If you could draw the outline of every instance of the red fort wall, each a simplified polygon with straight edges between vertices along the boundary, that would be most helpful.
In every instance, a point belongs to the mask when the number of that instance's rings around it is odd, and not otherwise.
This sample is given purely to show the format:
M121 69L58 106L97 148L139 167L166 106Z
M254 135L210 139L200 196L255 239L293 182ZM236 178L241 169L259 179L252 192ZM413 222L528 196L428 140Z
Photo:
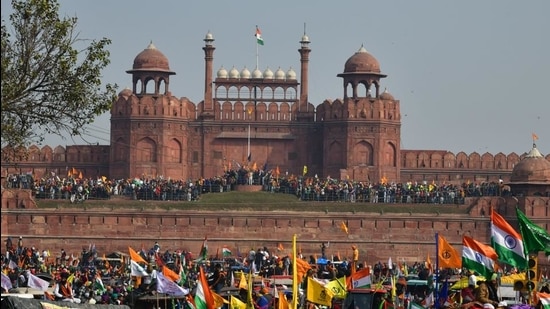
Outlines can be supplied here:
M320 244L331 241L327 255L351 256L351 245L356 244L360 250L361 260L370 263L387 260L390 256L395 260L412 262L425 260L428 254L434 259L435 232L444 237L460 251L463 234L485 243L490 243L490 208L493 207L513 224L515 219L515 206L519 205L532 220L545 229L550 229L550 199L537 197L522 200L497 198L479 198L468 215L445 215L436 213L428 214L352 213L263 212L246 211L232 212L206 212L144 209L135 211L99 208L93 208L86 204L81 210L67 209L48 210L13 207L14 203L7 197L11 194L4 189L2 196L2 238L23 236L26 244L42 249L48 248L54 255L62 249L76 255L84 248L93 243L99 252L108 253L115 251L127 252L129 246L135 249L150 248L157 240L164 250L187 250L198 253L205 237L208 238L209 254L213 255L225 245L235 253L239 251L244 254L251 249L266 246L275 254L290 254L292 237L295 233L304 256L315 255L320 256ZM341 221L347 222L350 234L345 234L340 228ZM284 244L285 252L276 252L278 243Z

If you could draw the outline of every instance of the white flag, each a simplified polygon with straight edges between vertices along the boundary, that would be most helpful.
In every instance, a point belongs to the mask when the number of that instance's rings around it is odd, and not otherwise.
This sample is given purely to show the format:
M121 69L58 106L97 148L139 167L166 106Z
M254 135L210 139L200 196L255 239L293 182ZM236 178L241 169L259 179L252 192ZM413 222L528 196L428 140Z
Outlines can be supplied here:
M8 267L13 270L14 269L18 268L17 262L16 264L13 260L10 260L9 263Z
M162 272L158 272L157 275L157 292L177 296L184 296L188 294L189 294L189 290L179 286L178 284L164 276Z
M49 282L38 277L34 275L29 271L27 271L28 277L28 287L39 289L43 291L45 291L47 290L49 286Z
M131 266L130 264L131 270L131 276L142 277L149 276L149 275L145 269L136 262L132 260L131 261Z
M7 275L2 272L1 275L1 286L5 289L9 291L9 290L13 288L11 281L11 280Z

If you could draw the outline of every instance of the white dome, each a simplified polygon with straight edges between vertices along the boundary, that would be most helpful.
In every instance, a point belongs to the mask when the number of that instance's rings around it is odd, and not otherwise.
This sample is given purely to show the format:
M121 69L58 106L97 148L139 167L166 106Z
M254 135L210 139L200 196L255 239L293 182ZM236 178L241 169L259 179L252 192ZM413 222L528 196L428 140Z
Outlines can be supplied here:
M292 80L296 80L296 75L295 71L291 68L287 71L286 75L287 79Z
M263 74L264 78L269 79L273 79L274 74L273 73L269 68L269 67L267 68L266 69Z
M208 41L213 41L214 39L212 33L210 31L205 35L205 39L203 40Z
M241 78L250 78L251 74L249 70L245 67L244 67L240 74Z
M285 72L279 67L277 71L275 73L275 79L280 80L284 80L285 78Z
M229 78L239 78L240 76L240 74L238 70L234 67L230 70L229 74Z
M222 66L218 71L217 73L217 77L220 78L226 78L228 77L228 73L226 69Z
M256 68L252 73L252 77L255 78L263 78L262 72L258 69Z
M301 42L309 42L309 37L305 34L304 34L301 39Z

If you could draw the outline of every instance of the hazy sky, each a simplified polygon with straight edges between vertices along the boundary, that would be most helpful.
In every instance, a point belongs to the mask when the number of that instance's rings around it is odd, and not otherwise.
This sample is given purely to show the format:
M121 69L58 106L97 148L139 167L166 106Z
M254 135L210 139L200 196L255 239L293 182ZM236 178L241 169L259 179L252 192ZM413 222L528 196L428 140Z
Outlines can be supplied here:
M405 0L401 1L306 1L290 0L268 1L186 1L96 0L90 1L61 0L61 13L78 17L78 28L81 38L90 39L110 38L111 63L104 73L104 82L119 84L120 90L131 86L131 76L125 72L132 68L133 59L151 42L168 57L171 69L177 73L170 78L170 89L176 97L187 97L196 104L202 100L204 91L204 37L209 30L215 37L214 74L221 67L253 70L256 65L256 42L253 35L258 24L266 44L259 49L259 65L262 72L268 66L273 72L280 67L285 71L292 67L299 75L299 42L304 31L304 23L311 42L309 93L310 102L316 106L326 99L343 98L342 79L335 76L343 71L345 61L363 45L380 63L382 72L388 75L381 83L401 103L402 123L402 149L446 150L485 153L524 153L532 147L532 132L538 135L537 147L545 156L550 150L550 1L540 0L522 2L508 0L478 1ZM99 117L89 129L85 142L109 144L110 114ZM85 143L80 138L49 137L46 142L53 146ZM1 0L3 18L8 18L10 0Z

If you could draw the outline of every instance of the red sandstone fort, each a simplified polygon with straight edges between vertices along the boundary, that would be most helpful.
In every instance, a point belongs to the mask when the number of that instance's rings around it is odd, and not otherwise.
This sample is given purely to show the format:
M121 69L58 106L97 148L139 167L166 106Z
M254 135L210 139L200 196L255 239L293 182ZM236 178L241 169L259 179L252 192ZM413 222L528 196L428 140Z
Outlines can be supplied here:
M299 76L293 69L277 70L219 69L214 76L214 38L209 32L204 39L204 99L198 103L174 96L169 89L171 72L168 59L152 43L134 58L132 69L127 71L132 77L132 89L123 89L111 109L110 145L88 145L29 147L27 156L19 149L3 149L10 159L2 163L2 176L31 173L36 177L67 174L67 170L77 169L87 178L169 177L173 179L195 179L219 175L231 165L250 161L298 174L307 166L309 175L376 182L382 178L397 182L420 181L459 183L467 182L502 182L511 187L515 197L482 197L468 200L464 206L470 209L468 215L460 216L360 213L356 214L294 213L281 212L277 214L184 212L144 210L137 212L113 209L109 211L95 209L90 206L77 210L64 209L48 210L37 209L28 190L2 189L2 238L21 235L43 247L76 251L92 242L105 252L114 247L122 251L128 246L140 247L158 240L167 248L178 248L183 245L197 253L206 231L212 246L247 244L251 246L270 245L290 240L297 233L305 252L313 252L330 234L333 248L345 254L352 243L360 245L362 258L371 262L391 256L412 261L423 260L433 245L434 232L438 232L458 247L463 235L470 235L485 243L489 242L489 213L491 206L512 222L516 205L538 225L550 230L550 154L545 157L535 148L522 154L454 153L443 150L401 150L401 123L400 102L384 89L382 79L388 77L381 71L379 62L363 46L344 63L344 71L336 75L343 80L343 99L312 103L308 99L310 40L306 34L302 37L298 51L300 58ZM349 223L350 235L337 233L342 219Z
M224 169L245 162L250 154L250 163L300 174L304 166L308 166L308 175L376 182L382 178L395 182L420 181L456 183L471 182L508 182L513 168L527 154L453 153L443 150L401 150L401 122L400 101L383 89L384 75L377 59L362 47L344 62L344 71L336 75L343 80L342 99L311 103L308 98L310 40L304 33L298 51L300 58L299 78L293 69L272 71L268 68L262 71L258 68L250 72L247 68L226 70L222 66L214 76L214 37L209 32L204 39L204 99L196 104L185 97L177 98L170 90L170 76L176 74L170 68L168 59L152 43L134 58L132 69L126 71L131 75L133 88L122 90L111 108L110 145L29 146L27 158L21 155L22 151L4 148L2 153L10 159L2 163L2 176L12 173L24 174L31 173L38 178L52 174L65 175L74 167L87 178L106 176L111 179L135 177L162 177L174 179L190 179L207 178L223 174Z

